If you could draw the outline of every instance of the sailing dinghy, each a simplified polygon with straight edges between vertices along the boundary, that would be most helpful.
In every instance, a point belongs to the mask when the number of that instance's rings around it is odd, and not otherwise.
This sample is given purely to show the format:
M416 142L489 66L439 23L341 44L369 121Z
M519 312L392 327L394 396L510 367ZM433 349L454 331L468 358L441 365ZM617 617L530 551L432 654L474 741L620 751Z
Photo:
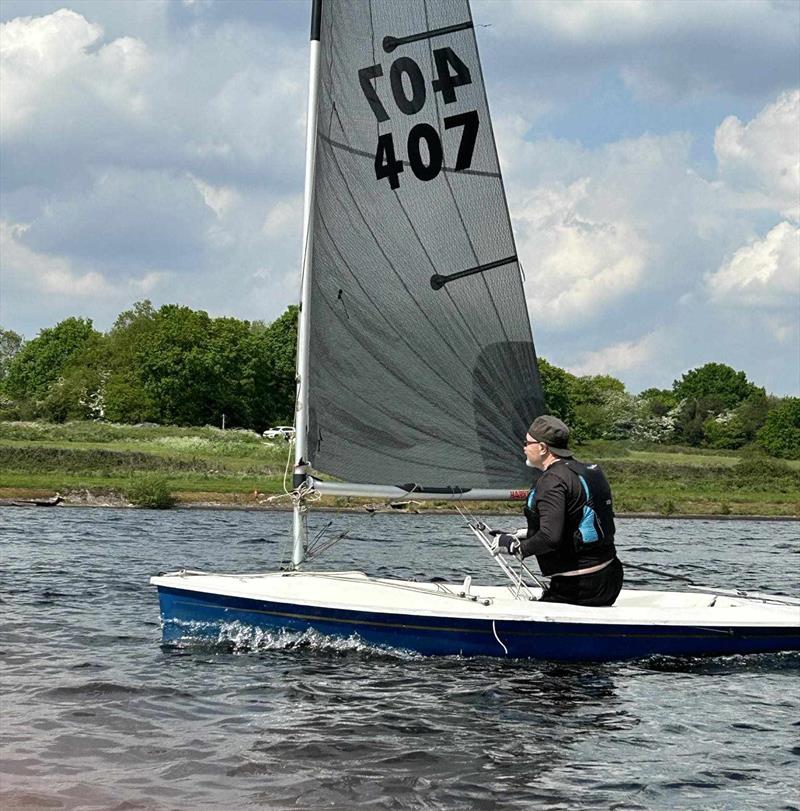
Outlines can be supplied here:
M541 586L526 566L498 557L483 525L471 520L470 529L509 577L505 585L405 581L370 577L361 572L306 571L307 503L312 493L455 502L525 499L530 480L520 445L529 423L545 410L527 310L481 71L468 0L313 0L301 298L298 343L292 567L264 574L221 574L184 570L151 578L158 590L164 639L216 635L232 623L277 631L315 631L433 655L482 655L574 660L612 660L653 655L713 655L800 650L800 599L717 590L670 592L624 589L613 607L597 608L536 602ZM338 480L327 482L311 475L312 468Z

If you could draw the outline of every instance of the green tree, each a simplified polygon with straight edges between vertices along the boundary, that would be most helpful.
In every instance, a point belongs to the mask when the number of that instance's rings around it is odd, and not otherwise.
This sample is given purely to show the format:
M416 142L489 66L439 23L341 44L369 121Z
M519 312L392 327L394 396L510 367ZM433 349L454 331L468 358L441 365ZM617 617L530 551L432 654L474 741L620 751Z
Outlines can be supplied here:
M109 373L104 387L105 401L105 415L109 420L128 423L155 422L158 416L156 404L145 388L141 372L140 358L148 353L155 324L156 312L149 299L135 303L131 309L120 313L106 337L106 355L103 366Z
M642 391L638 396L641 402L645 404L651 415L655 417L664 417L678 405L678 399L673 391L665 389L649 388Z
M209 410L208 421L219 420L221 414L226 414L226 426L253 427L256 410L256 387L257 349L249 322L230 318L218 318L211 322L206 345L206 361L208 365L208 379L206 388L207 406Z
M571 386L572 390L571 395L575 404L586 403L592 403L601 404L604 400L605 396L611 393L625 393L625 387L621 380L609 375L590 375L573 378Z
M705 400L709 403L718 402L721 406L720 411L733 408L752 394L758 393L765 394L764 390L757 387L748 381L744 371L735 371L732 367L718 363L708 363L684 374L680 380L673 381L673 391L679 400Z
M0 327L0 385L7 378L11 364L14 358L19 352L23 345L23 338L17 333L11 330L6 330Z
M539 357L537 363L542 386L547 413L558 417L571 426L575 416L573 400L573 394L576 377L570 373L550 363L546 359Z
M800 398L794 397L788 397L781 400L769 411L764 424L757 434L757 442L768 453L777 457L789 459L800 459Z
M109 418L188 425L219 424L224 413L227 427L254 427L263 420L262 389L266 389L273 400L281 387L281 380L276 381L267 361L275 328L254 329L249 322L231 318L210 318L207 313L176 305L165 305L155 312L149 302L140 302L132 310L122 314L109 335L111 375L106 386L107 411Z
M38 336L24 345L12 360L4 384L5 391L13 398L41 401L45 398L49 389L62 375L64 369L72 358L86 347L87 343L99 334L93 329L91 320L81 318L69 317L54 327L42 330Z
M723 400L716 396L689 398L682 401L676 409L675 438L678 442L698 447L702 445L705 439L705 425L709 418L723 413L725 409Z
M273 424L292 424L295 407L297 327L299 308L295 305L290 305L282 315L269 325L257 324L252 325L253 342L255 349L254 377L256 402L254 406L256 429L261 431Z
M151 324L155 318L156 312L150 300L146 299L134 303L133 307L129 310L124 311L118 315L112 328L111 333L127 334L132 329L142 330L147 328L147 325Z
M614 439L623 438L628 435L633 419L633 399L626 391L623 382L609 375L573 377L570 381L570 397L574 410L574 418L573 433L578 441L601 438Z
M757 387L748 381L744 371L737 371L727 365L718 363L708 363L703 366L689 371L673 383L673 392L680 402L677 414L675 433L678 440L696 446L708 443L709 439L706 435L706 428L711 421L732 410L749 397L766 396L764 389ZM715 439L721 441L721 430L711 426Z
M738 449L754 441L760 428L764 425L771 407L775 406L776 400L766 396L761 390L749 396L735 408L707 420L703 426L705 442L711 448Z
M106 339L102 334L94 332L80 349L74 353L64 365L58 379L50 385L45 396L38 406L38 415L54 422L62 422L72 419L99 419L104 417L103 386L107 375L103 370L104 347Z
M670 396L661 398L662 390L650 389L633 398L633 418L629 435L633 440L666 444L674 438L678 410L674 404L668 408L670 399L675 400L671 392L666 392Z
M145 393L155 406L156 421L163 424L198 425L217 420L217 415L212 415L208 394L213 375L213 362L208 353L208 340L212 322L206 312L192 310L185 306L163 305L155 315L145 344L136 349L136 359L141 382Z

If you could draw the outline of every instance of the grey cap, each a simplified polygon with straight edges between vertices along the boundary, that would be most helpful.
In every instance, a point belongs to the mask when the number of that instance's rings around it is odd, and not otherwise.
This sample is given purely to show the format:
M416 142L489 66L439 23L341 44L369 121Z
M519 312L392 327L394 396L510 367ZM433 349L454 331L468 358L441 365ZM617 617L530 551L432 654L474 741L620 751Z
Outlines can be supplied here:
M546 444L553 455L572 458L573 454L568 448L568 443L570 431L567 425L559 419L550 415L543 415L536 418L528 429L528 434L536 440Z

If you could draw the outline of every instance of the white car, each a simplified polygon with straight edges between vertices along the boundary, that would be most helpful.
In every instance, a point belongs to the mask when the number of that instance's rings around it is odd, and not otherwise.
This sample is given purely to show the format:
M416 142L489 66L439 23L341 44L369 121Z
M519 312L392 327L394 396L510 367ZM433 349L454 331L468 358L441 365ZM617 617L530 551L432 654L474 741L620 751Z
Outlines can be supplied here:
M295 431L292 426L276 426L263 432L262 436L267 439L271 439L284 438L287 442L294 439Z

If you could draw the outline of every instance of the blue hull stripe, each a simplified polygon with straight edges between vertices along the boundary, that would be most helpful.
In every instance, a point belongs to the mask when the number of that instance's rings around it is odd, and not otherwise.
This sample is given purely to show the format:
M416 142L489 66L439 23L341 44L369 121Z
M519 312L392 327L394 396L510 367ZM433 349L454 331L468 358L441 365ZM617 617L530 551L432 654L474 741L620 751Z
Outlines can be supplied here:
M314 629L324 634L346 637L356 633L368 643L400 648L432 655L505 655L504 645L509 656L569 660L602 660L634 658L655 654L676 655L711 655L800 650L800 628L751 628L594 624L453 618L393 614L296 605L194 591L158 586L165 641L195 635L217 636L221 624L235 622L264 629L298 631ZM186 623L197 623L187 631Z

